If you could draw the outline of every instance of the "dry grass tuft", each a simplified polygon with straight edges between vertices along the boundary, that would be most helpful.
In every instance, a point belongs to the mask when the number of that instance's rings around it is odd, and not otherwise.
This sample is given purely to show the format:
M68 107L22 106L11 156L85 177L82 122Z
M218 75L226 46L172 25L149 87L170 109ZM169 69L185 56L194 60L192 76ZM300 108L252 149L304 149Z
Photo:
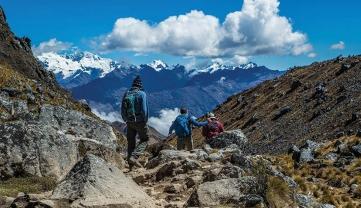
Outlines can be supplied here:
M345 166L342 170L340 168L334 167L332 162L324 159L322 157L331 152L336 152L335 145L336 141L333 141L326 144L318 150L317 157L318 162L324 164L321 167L317 164L302 164L299 168L294 168L294 164L291 155L281 155L276 157L271 161L285 174L292 177L299 185L297 191L306 194L311 193L319 202L332 204L338 207L361 207L361 176L358 171L361 166L361 158L355 158L350 164ZM360 143L361 138L354 136L349 136L347 137L343 137L339 139L342 143L348 144L350 146ZM349 192L349 187L353 184L358 184L360 190L353 194ZM341 187L335 187L331 186L332 182L338 182L344 185Z
M266 196L267 201L272 208L294 207L296 206L293 203L292 197L292 193L290 189L285 181L279 178L274 176L270 176L267 181L267 185Z
M35 194L44 192L49 191L54 189L56 185L56 181L54 178L50 177L39 177L33 176L35 177L16 178L12 178L5 181L1 181L0 184L0 196L3 196L16 197L19 192L30 193Z

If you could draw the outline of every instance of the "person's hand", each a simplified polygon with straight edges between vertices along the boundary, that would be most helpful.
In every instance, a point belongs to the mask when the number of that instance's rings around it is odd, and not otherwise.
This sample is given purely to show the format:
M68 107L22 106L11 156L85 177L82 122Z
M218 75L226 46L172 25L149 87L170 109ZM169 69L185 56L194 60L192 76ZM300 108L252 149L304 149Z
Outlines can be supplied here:
M209 118L207 118L208 123L212 122L211 121L211 119Z

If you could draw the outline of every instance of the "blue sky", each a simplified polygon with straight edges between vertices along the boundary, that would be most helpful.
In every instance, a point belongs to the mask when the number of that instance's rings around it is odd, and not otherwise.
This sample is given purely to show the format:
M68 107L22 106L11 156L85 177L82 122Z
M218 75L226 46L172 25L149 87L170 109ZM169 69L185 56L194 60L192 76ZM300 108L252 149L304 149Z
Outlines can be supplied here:
M359 12L361 1L355 0L338 1L334 0L304 0L300 1L288 0L280 0L279 12L275 16L286 17L293 29L287 37L291 38L297 31L308 39L300 44L300 40L284 42L277 44L266 42L275 39L264 37L267 32L258 35L258 39L263 37L261 43L237 43L228 40L227 44L236 44L225 49L221 48L214 52L208 43L201 43L197 49L191 46L180 46L179 50L164 48L169 45L173 47L184 40L177 40L178 35L172 36L170 40L158 40L151 44L138 45L143 36L133 39L139 32L130 31L130 36L120 36L115 33L108 39L104 39L104 35L111 34L115 23L118 18L132 17L137 20L146 20L155 38L160 30L156 25L172 16L184 15L193 10L200 11L204 14L198 14L197 18L210 20L205 15L210 15L218 20L220 24L225 22L227 14L240 11L244 2L232 0L133 0L109 0L105 1L95 0L64 0L60 1L38 0L31 1L25 0L0 0L0 4L6 12L8 21L14 32L19 36L27 36L31 38L34 46L54 38L60 41L73 44L83 50L94 50L99 51L99 46L94 47L94 43L104 42L106 45L105 56L120 60L125 60L136 64L149 62L154 59L161 59L171 64L179 63L186 64L191 60L205 61L219 57L225 60L234 60L235 56L247 57L241 60L253 61L259 64L268 66L273 69L285 69L297 65L304 65L317 61L332 58L339 55L361 54L361 16ZM265 50L255 52L252 47L259 47L267 44L273 45ZM263 0L248 0L258 2L253 4L260 8ZM251 28L246 34L249 41L253 36ZM296 48L304 46L305 48L299 55ZM248 30L250 21L241 25ZM143 31L141 26L137 23L135 30ZM203 38L194 40L193 46L198 44ZM224 38L214 37L214 40L224 42ZM331 45L341 42L345 44L339 44L332 50ZM190 33L197 28L189 27ZM242 22L248 18L240 17ZM203 47L207 46L207 50L199 49ZM208 36L201 36L208 41ZM216 31L224 29L219 26ZM174 28L168 30L174 33ZM271 32L270 36L278 34ZM312 44L312 49L306 47ZM279 49L275 45L282 45ZM147 34L143 34L146 39Z

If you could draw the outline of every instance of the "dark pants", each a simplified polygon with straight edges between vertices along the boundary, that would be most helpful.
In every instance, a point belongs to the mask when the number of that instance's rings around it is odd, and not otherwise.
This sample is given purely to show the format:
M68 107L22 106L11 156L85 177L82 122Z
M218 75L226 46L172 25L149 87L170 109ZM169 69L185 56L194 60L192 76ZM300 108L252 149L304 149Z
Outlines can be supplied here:
M128 151L128 159L132 156L137 157L141 155L147 147L149 139L148 131L148 127L146 123L147 122L142 122L130 123L131 122L127 123L127 131ZM136 145L136 137L138 134L140 141L138 145Z
M177 150L182 150L187 149L189 151L193 149L193 144L192 135L188 135L190 136L182 137L178 137L177 140Z

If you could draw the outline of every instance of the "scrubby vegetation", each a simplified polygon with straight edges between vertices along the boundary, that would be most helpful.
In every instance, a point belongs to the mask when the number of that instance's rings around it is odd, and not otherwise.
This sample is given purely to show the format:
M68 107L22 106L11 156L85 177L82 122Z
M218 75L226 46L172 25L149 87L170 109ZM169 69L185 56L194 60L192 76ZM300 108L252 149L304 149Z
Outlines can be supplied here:
M95 117L90 111L88 107L72 99L68 93L62 92L58 92L47 85L43 85L37 81L30 79L26 77L20 73L14 70L8 65L2 64L0 67L0 88L10 90L14 93L13 99L27 100L28 102L29 109L33 111L38 111L41 105L48 104L58 106L64 106L64 107L82 112L90 116Z
M269 176L267 182L266 198L271 207L292 207L294 206L290 189L285 181L279 178L274 176Z
M291 155L283 155L276 157L272 160L274 164L278 165L285 174L292 177L298 183L298 191L305 194L310 194L318 200L319 202L332 204L338 207L356 207L361 206L361 158L355 158L346 163L346 165L342 167L336 167L338 166L337 162L331 160L326 157L328 154L333 153L339 154L336 146L340 143L344 144L347 146L351 146L361 143L361 137L351 136L348 137L343 137L338 140L328 143L317 150L316 155L316 160L312 162L302 164L298 166L295 163Z

